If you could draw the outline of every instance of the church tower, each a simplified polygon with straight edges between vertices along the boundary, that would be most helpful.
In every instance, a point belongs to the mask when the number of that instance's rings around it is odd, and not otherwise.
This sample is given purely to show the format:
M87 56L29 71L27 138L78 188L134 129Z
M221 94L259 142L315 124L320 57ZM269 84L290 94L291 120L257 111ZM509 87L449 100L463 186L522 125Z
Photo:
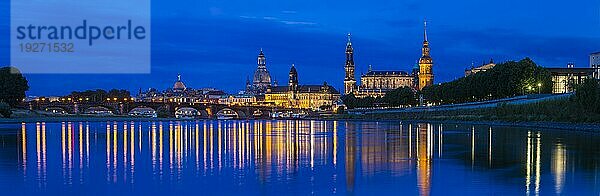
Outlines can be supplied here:
M418 75L419 85L419 90L422 90L424 87L433 85L434 78L433 69L433 61L430 55L430 50L428 41L426 27L427 29L427 23L425 20L424 25L424 38L422 50L422 56L419 60L419 71Z
M355 70L355 66L353 58L353 49L351 39L351 34L348 34L347 37L346 56L346 60L344 68L345 69L345 73L344 86L345 90L344 91L346 95L351 94L355 89L356 85L355 74L354 75Z
M252 90L251 88L252 93L250 94L260 95L264 94L266 92L267 88L271 86L271 76L266 66L266 59L262 49L261 49L259 54L257 58L257 67L254 73L252 80Z
M293 92L297 91L298 83L298 75L294 65L293 63L289 73L289 81L288 83L289 91L293 91Z

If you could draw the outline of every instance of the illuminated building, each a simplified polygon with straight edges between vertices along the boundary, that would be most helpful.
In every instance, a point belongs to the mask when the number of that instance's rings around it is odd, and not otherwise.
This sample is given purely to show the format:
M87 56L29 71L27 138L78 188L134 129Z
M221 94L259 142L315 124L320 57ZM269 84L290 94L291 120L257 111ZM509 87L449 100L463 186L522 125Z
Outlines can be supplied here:
M289 73L289 79L288 86L283 86L269 87L265 95L265 102L271 102L280 107L291 108L310 109L317 110L323 107L332 107L339 100L340 96L339 92L332 86L327 84L326 82L322 85L299 85L298 80L298 75L295 67L293 64Z
M474 74L478 72L483 72L488 70L491 69L496 66L492 58L489 63L481 65L482 66L475 67L472 65L470 69L466 69L465 72L465 76L468 76Z
M433 85L434 78L433 69L433 60L430 55L430 51L429 44L427 37L426 25L427 23L425 21L424 26L424 38L422 50L422 56L419 60L419 65L420 69L418 74L419 82L418 89L420 90L427 86L429 86Z
M344 94L352 94L357 97L380 97L384 96L386 92L403 87L409 87L413 89L421 89L426 86L433 84L433 61L430 56L429 45L427 38L426 27L424 33L424 39L422 51L422 56L411 72L395 70L373 70L370 64L367 73L361 74L360 79L360 84L356 85L355 74L354 51L350 37L348 33L348 41L346 45L346 60L344 68L345 69L344 90Z
M600 52L596 52L591 54L590 55L590 68L594 69L594 72L593 77L596 79L600 80Z
M575 68L573 64L568 64L567 68L545 68L551 73L553 85L552 93L569 93L574 91L574 87L579 84L583 83L587 78L592 78L596 71L592 68Z
M181 78L181 75L178 74L177 79L171 88L169 88L161 92L154 88L150 88L146 91L140 90L137 96L136 101L141 102L147 102L170 103L218 103L219 98L226 94L221 90L210 88L194 89L187 87Z
M271 76L269 72L266 67L266 59L262 49L261 49L259 54L257 58L257 68L254 73L252 82L251 84L249 79L246 85L246 92L247 94L258 95L263 95L271 85Z
M237 106L250 105L257 102L257 100L256 96L250 95L224 95L220 97L218 103L221 104L233 106Z
M346 49L346 60L344 68L345 70L344 89L345 87L344 92L345 94L349 94L353 92L356 87L355 72L355 65L353 57L353 52L354 50L352 46L351 38L351 34L348 34L348 39Z

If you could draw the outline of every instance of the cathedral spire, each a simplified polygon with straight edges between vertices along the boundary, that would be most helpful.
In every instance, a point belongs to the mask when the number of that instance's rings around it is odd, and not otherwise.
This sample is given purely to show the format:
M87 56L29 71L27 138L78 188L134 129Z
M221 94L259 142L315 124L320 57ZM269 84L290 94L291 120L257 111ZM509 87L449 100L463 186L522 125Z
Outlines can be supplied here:
M424 20L423 33L424 38L423 42L422 51L422 56L419 60L419 67L418 78L419 82L417 87L418 87L421 91L424 87L433 85L434 78L433 71L433 60L430 55L430 49L427 34L427 20Z
M345 54L346 54L346 58L344 67L345 73L344 86L345 84L345 94L349 94L353 92L356 84L355 75L354 70L355 72L355 66L353 56L353 49L351 37L351 33L347 33L347 42Z
M427 42L428 42L427 35L427 21L425 18L424 23L424 41Z
M424 32L424 38L422 50L422 55L423 57L428 56L430 56L429 41L428 43L427 32L427 20L424 20L424 29L423 34Z
M352 45L351 38L351 33L348 33L347 36L347 46L351 46Z

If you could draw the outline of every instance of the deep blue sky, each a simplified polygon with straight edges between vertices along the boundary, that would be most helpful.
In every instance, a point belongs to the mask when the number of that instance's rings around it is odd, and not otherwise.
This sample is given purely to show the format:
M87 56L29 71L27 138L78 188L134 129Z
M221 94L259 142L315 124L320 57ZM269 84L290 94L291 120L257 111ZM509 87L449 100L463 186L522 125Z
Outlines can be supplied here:
M244 88L246 77L251 75L256 66L256 56L260 48L264 49L269 71L281 84L285 84L290 65L295 62L301 83L321 84L326 81L338 88L342 88L345 41L347 32L352 32L358 74L367 70L368 65L372 64L375 69L389 69L409 70L420 56L420 48L422 41L422 20L427 17L431 53L434 60L435 83L445 82L462 76L465 68L473 62L479 64L492 58L497 62L531 57L538 64L549 67L562 67L568 62L575 62L577 67L588 67L588 54L600 50L600 0L563 1L559 0L490 0L486 1L476 0L449 1L445 0L369 1L321 1L314 0L292 1L270 0L257 1L179 0L164 1L154 0L152 4L152 74L138 75L26 75L31 87L27 95L64 95L74 90L122 88L136 93L139 88L155 87L162 90L172 85L178 72L186 84L192 88L211 87L220 88L232 93ZM9 0L2 0L0 4L0 66L9 65Z

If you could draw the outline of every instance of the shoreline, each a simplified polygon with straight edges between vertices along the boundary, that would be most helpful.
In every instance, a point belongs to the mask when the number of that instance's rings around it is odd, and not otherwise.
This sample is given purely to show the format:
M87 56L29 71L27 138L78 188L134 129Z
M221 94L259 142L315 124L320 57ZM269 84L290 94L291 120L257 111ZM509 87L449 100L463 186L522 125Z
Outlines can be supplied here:
M533 121L531 122L520 122L498 121L474 121L446 120L427 120L405 119L327 119L325 120L337 121L345 121L368 122L396 122L419 123L427 123L450 124L460 124L479 125L483 125L503 127L511 127L530 128L547 129L568 130L572 130L589 132L600 133L600 123L596 124L590 123L578 123L556 122Z
M333 121L367 122L392 122L423 123L461 124L509 127L535 128L542 129L573 130L591 132L597 133L600 132L600 123L578 123L556 122L546 122L542 121L522 122L494 121L470 121L466 120L462 121L458 120L427 120L405 119L362 119L340 118L309 118L297 120L310 120ZM221 121L218 119L188 119L166 118L151 118L129 117L124 117L114 116L112 117L37 117L15 118L0 118L0 124L15 124L24 123L47 122L63 122L67 121L76 122L80 121L91 122L114 121L185 121L208 120ZM285 120L283 119L232 119L235 120Z

